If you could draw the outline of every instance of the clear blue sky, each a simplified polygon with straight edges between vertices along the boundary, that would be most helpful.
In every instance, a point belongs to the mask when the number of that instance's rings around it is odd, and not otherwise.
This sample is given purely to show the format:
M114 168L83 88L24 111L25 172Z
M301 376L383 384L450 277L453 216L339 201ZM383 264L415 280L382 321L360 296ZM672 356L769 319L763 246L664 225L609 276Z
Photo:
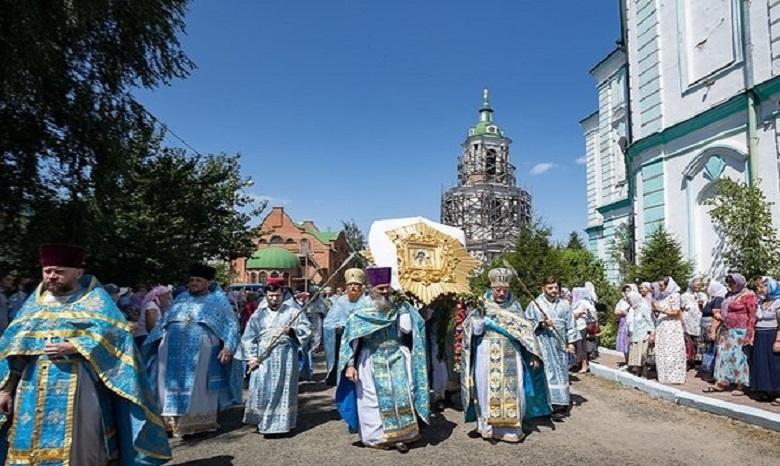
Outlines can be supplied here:
M285 207L295 220L312 219L321 227L338 227L342 219L354 218L366 232L373 219L421 215L438 221L441 190L455 181L456 160L469 127L477 120L483 87L489 87L495 120L512 140L511 161L517 166L519 183L532 192L534 211L552 225L557 240L586 227L585 168L576 162L585 152L579 121L597 108L597 96L589 69L613 49L620 32L617 0L528 1L394 0L291 0L278 2L244 1L195 1L187 17L187 35L182 37L183 47L198 67L189 78L152 92L138 90L136 97L200 153L241 153L244 172L256 181L250 193Z

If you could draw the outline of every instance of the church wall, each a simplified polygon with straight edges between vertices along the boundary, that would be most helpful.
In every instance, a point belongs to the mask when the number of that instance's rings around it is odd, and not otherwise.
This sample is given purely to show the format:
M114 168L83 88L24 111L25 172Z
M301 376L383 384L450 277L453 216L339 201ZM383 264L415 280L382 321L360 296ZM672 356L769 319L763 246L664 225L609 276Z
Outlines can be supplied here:
M629 27L627 28L628 40L628 54L631 59L631 105L635 112L632 122L634 138L640 138L660 130L663 122L662 107L662 94L661 43L659 35L659 23L658 0L629 0L625 3L627 7L626 16Z

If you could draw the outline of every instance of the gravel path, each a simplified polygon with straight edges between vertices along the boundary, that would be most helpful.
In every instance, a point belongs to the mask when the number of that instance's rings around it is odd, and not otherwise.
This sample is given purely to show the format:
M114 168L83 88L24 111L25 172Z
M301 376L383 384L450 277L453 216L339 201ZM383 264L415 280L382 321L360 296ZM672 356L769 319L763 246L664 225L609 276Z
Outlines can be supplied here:
M524 443L518 445L500 444L494 446L480 439L469 439L466 434L474 425L463 425L461 412L449 410L433 419L431 426L423 431L424 439L405 456L393 451L378 451L358 447L358 436L347 434L332 404L332 390L322 384L302 385L297 431L289 438L268 440L253 432L252 427L241 424L241 410L228 412L221 419L223 429L217 434L185 440L172 440L174 459L171 464L194 466L294 465L323 466L383 464L426 465L497 465L522 463L540 465L696 465L741 464L755 466L780 464L780 434L651 398L641 393L586 374L573 382L574 408L571 417L561 424L530 423L525 427L529 434Z

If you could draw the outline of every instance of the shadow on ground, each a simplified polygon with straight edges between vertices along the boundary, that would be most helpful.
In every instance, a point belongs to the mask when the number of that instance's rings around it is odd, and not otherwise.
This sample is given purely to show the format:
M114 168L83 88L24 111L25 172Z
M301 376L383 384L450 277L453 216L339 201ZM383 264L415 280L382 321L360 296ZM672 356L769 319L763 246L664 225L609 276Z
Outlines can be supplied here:
M179 466L235 466L235 464L232 460L236 459L232 456L220 455L222 456L216 456L209 458L201 459L190 461L184 463L180 463Z

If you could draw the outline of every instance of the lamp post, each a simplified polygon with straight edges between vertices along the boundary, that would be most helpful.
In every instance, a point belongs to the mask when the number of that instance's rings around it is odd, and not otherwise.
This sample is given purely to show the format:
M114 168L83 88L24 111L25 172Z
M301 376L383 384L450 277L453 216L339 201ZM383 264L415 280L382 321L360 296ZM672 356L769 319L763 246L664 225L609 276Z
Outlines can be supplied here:
M309 244L309 240L303 239L300 244L301 252L304 256L304 263L305 263L303 272L304 286L304 292L308 293L308 264Z

